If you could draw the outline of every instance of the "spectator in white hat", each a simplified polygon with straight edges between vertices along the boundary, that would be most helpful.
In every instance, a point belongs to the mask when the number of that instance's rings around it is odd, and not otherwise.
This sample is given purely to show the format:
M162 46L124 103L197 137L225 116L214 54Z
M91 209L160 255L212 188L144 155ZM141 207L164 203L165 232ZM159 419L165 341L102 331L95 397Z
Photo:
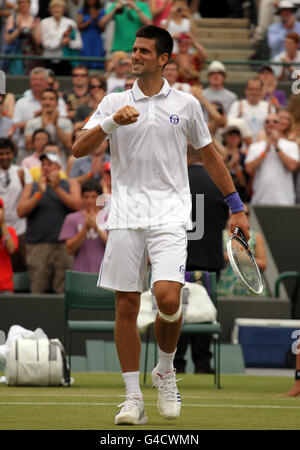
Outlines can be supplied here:
M203 94L206 99L210 102L219 102L222 104L225 111L227 113L232 103L237 100L237 95L233 92L225 88L224 86L226 78L226 69L223 63L217 61L213 61L208 67L207 75L209 84L207 88L203 90Z
M300 35L300 22L296 20L294 13L296 9L293 2L289 0L281 0L278 5L276 14L280 15L280 21L269 26L267 32L268 44L271 50L271 57L273 57L279 53L284 51L284 44L286 35L292 32L294 32Z

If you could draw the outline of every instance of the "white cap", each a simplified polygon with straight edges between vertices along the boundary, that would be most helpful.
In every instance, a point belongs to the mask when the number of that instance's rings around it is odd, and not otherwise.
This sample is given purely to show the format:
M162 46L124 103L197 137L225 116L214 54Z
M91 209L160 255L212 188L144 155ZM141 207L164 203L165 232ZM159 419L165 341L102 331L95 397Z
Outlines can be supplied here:
M57 153L49 152L44 152L40 155L39 159L41 160L45 157L50 161L59 164L61 166L62 166L62 162L60 157Z
M283 9L291 9L295 10L295 6L293 2L294 1L288 0L281 0L278 5L277 8L277 12L278 12Z
M208 67L208 74L216 72L220 72L224 74L225 76L226 72L226 69L223 63L219 61L212 61Z

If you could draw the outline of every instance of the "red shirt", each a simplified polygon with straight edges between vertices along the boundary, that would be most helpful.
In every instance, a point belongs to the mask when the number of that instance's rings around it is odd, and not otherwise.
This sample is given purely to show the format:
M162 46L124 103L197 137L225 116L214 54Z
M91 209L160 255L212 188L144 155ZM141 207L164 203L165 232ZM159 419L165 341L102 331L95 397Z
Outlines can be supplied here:
M3 237L0 237L0 291L14 291L13 280L13 271L12 267L10 254L6 248ZM14 242L17 251L18 245L18 238L15 229L12 227L7 227L8 231L12 238Z

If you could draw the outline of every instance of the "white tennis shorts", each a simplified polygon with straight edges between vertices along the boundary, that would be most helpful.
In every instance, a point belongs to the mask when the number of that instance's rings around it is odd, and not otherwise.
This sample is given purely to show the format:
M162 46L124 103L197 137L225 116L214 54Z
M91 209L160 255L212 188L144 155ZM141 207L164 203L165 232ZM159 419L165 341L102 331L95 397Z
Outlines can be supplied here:
M145 229L141 230L125 229L120 229L110 230L103 260L100 269L98 281L98 286L108 289L126 292L142 292L143 288L143 284L147 271L147 263L149 258L151 265L151 288L155 282L160 280L175 281L185 284L185 271L187 252L187 238L186 229L180 226L171 230L161 229Z

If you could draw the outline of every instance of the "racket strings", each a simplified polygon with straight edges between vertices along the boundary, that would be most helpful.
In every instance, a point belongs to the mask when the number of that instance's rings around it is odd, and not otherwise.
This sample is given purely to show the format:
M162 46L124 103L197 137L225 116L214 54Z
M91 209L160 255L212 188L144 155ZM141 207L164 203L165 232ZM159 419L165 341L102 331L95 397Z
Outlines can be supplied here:
M251 256L245 247L241 243L241 242L233 238L231 242L232 248L232 254L236 265L246 283L252 288L256 290L259 288L259 281L257 271L254 263Z

